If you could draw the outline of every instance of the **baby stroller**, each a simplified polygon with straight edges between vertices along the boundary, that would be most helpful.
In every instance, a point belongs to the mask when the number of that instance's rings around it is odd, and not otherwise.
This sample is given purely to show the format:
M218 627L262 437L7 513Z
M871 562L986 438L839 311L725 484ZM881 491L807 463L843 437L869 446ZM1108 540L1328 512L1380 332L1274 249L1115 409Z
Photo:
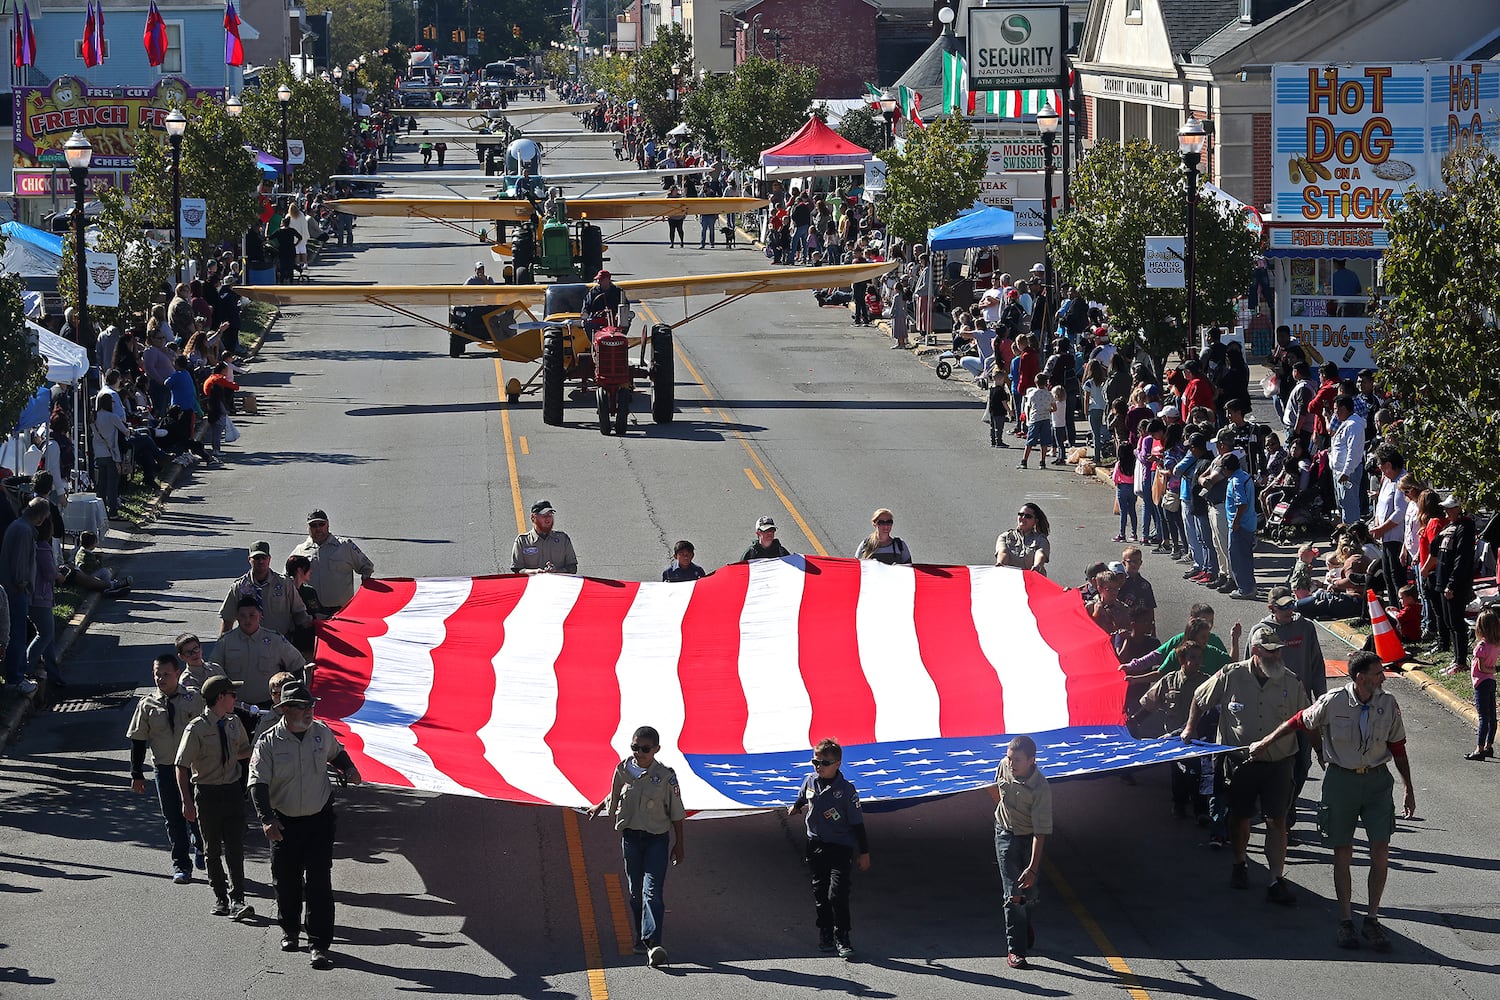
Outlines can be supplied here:
M1331 493L1331 478L1325 453L1317 459L1307 487L1299 492L1288 488L1281 488L1279 495L1268 495L1266 499L1268 513L1265 534L1272 540L1284 545L1297 538L1327 534L1333 526L1328 512L1333 508L1326 494Z

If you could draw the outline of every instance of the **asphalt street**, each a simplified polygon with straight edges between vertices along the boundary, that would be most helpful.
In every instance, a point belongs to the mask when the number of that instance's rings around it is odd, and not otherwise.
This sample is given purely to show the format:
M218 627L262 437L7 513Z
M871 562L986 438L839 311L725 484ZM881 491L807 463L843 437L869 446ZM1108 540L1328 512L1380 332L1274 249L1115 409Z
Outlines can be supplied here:
M269 539L276 564L300 538L308 509L327 509L335 532L356 537L383 576L471 575L504 571L526 505L551 499L588 575L655 580L676 538L690 538L708 569L738 558L759 515L772 514L794 550L848 556L883 505L920 562L985 563L1021 500L1036 500L1052 520L1053 579L1073 583L1092 560L1118 557L1109 490L1070 471L1014 470L1018 452L990 450L978 396L802 292L750 298L680 328L677 420L653 426L643 395L626 438L599 436L590 405L574 404L563 428L543 425L537 395L507 407L501 385L531 372L476 351L450 360L444 333L373 307L287 309L243 383L260 403L222 469L194 471L170 499L148 545L125 557L137 587L128 599L105 606L66 667L79 695L33 721L0 761L0 892L0 997L240 995L271 1000L330 990L349 996L789 997L828 992L873 997L975 998L994 988L1041 997L1500 997L1500 877L1492 764L1462 761L1473 737L1454 716L1400 687L1417 784L1418 818L1399 822L1383 920L1397 943L1391 956L1336 951L1329 851L1294 846L1289 871L1301 904L1290 911L1264 903L1260 848L1252 848L1252 892L1228 889L1229 860L1192 824L1171 819L1166 772L1060 783L1032 971L1007 970L988 794L976 793L869 816L873 868L854 882L854 964L818 954L797 823L772 814L688 823L685 861L667 880L669 969L649 970L629 951L618 844L609 828L570 812L369 787L340 792L337 969L321 974L278 950L265 847L257 829L246 832L257 922L247 927L210 917L207 885L174 886L154 798L130 794L125 730L134 693L149 682L150 658L184 628L214 635L217 609L252 540ZM365 220L353 250L329 250L313 269L317 282L459 282L489 251L450 229L416 222ZM616 277L750 270L765 265L755 249L666 250L663 224L608 243ZM1180 565L1147 554L1167 634L1205 592L1180 580ZM616 167L607 143L578 143L554 153L555 167L583 170ZM1260 618L1263 606L1216 597L1219 633ZM699 305L657 300L650 311L670 323ZM1263 584L1285 570L1284 558L1264 552ZM391 169L419 169L414 153Z

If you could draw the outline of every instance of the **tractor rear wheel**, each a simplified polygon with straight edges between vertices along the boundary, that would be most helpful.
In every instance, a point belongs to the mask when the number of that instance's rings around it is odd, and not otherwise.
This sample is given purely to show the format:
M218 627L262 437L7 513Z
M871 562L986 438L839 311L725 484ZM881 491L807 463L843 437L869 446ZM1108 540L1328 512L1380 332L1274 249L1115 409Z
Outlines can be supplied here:
M650 338L651 352L650 375L652 391L652 418L656 424L672 423L675 409L675 372L672 335L672 326L665 324L658 324L652 327Z
M544 332L542 358L542 413L544 425L559 426L563 423L564 401L564 331L557 329L549 329Z

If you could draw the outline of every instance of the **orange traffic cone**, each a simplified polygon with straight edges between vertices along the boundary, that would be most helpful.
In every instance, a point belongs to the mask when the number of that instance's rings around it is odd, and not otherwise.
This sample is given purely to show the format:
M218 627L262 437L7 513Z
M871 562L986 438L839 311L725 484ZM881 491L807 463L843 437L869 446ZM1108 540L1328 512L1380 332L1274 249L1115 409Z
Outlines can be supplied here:
M1381 602L1373 590L1368 590L1367 594L1369 615L1371 621L1374 650L1386 666L1395 666L1408 658L1400 638L1386 614Z

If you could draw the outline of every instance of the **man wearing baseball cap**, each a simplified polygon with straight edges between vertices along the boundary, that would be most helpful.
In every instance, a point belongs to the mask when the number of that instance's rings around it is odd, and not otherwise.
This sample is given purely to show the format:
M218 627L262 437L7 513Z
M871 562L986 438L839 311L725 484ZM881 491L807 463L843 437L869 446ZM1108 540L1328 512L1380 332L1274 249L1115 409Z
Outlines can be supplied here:
M243 854L244 796L241 784L242 762L250 757L251 747L246 732L235 712L236 692L241 683L219 674L204 682L202 693L205 709L189 723L182 736L175 758L183 818L189 823L197 822L202 836L210 882L216 901L211 913L241 921L254 915L254 909L245 903Z
M511 554L511 573L525 575L548 573L577 574L578 562L570 537L564 532L555 528L555 509L550 500L538 500L531 507L532 531L517 536Z
M310 962L314 968L327 969L333 965L329 952L334 928L334 899L331 878L335 837L334 795L328 772L331 765L349 784L360 784L361 776L333 731L313 717L314 699L299 680L286 681L275 706L282 719L257 740L250 762L250 796L270 847L272 878L282 936L280 946L283 952L297 951L305 898Z
M471 285L491 285L495 283L493 279L486 274L486 263L481 260L474 263L474 272L464 283L466 286Z
M1315 701L1327 692L1326 668L1316 624L1296 612L1297 602L1289 587L1273 588L1268 599L1268 615L1256 624L1255 628L1266 628L1273 632L1283 644L1283 659L1288 670L1300 680L1310 701ZM1297 803L1311 768L1312 743L1306 732L1300 730L1297 734L1298 748L1294 767L1292 793L1287 822L1288 840L1297 818Z
M250 570L232 584L220 608L221 636L234 627L241 598L253 596L261 609L262 623L266 628L283 635L290 633L293 628L305 626L310 622L310 616L298 591L287 578L271 569L271 551L269 541L257 539L249 548L248 557Z
M756 541L750 545L741 557L742 562L760 559L778 558L792 554L780 542L776 536L777 526L772 516L761 516L757 521L755 527Z
M1255 760L1246 748L1217 757L1214 791L1215 799L1227 806L1234 854L1230 880L1232 889L1248 889L1247 851L1253 817L1263 815L1266 826L1265 853L1270 879L1266 894L1267 901L1287 906L1296 905L1296 898L1283 876L1286 849L1285 820L1290 800L1297 743L1288 731L1271 741L1266 738L1284 721L1310 704L1303 683L1287 669L1283 656L1283 643L1273 629L1259 624L1249 634L1250 659L1230 664L1203 684L1195 694L1182 737L1191 742L1205 711L1219 709L1217 743L1244 748L1257 745Z
M308 539L293 549L291 554L306 556L311 564L311 575L308 581L325 608L332 612L342 609L351 600L362 584L374 575L374 564L353 540L331 534L328 514L323 509L313 509L306 516Z
M595 277L595 283L585 294L581 308L581 312L585 319L606 319L610 323L615 322L619 315L622 303L626 301L623 290L612 282L612 276L608 270L600 270Z

